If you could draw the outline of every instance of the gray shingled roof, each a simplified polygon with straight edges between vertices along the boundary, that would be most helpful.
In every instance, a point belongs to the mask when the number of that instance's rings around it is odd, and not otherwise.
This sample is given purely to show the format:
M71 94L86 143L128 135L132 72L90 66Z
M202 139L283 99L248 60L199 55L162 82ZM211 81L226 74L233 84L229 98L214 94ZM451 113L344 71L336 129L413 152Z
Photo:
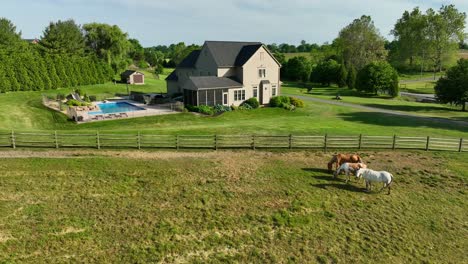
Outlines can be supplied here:
M121 73L121 77L126 78L127 78L134 73L138 72L137 71L131 70L126 70L125 72Z
M242 66L241 62L246 62L253 54L257 50L263 45L259 42L244 42L222 41L206 41L205 43L210 50L213 56L218 67L225 67Z
M194 68L196 62L197 62L200 52L200 50L194 50L177 65L177 68Z
M176 73L176 70L173 71L167 76L165 80L168 81L177 81L178 79L178 77Z
M204 89L225 88L239 88L244 86L240 83L232 79L224 77L206 76L193 76L188 79L193 83L197 90L200 89Z

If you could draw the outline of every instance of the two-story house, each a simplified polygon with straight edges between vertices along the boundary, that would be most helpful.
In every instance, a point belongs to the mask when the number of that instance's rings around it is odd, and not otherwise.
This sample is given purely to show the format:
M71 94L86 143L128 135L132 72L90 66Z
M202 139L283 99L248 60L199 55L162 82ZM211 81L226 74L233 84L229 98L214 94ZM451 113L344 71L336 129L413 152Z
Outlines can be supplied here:
M261 104L267 104L272 96L280 95L280 69L281 65L274 57L264 44L257 42L206 41L201 50L194 51L187 56L166 79L167 83L167 90L169 95L182 94L185 104L196 105L207 105L211 106L219 104L226 105L239 105L244 101L255 96Z

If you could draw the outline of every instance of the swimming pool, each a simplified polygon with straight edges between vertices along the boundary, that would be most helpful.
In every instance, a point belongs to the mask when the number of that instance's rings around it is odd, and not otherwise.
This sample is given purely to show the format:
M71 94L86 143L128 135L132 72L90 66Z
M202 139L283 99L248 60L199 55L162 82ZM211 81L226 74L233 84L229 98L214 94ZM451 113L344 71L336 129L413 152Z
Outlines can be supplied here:
M136 106L130 103L126 102L109 102L107 103L99 103L98 105L101 110L102 111L96 111L88 112L89 115L96 115L113 113L132 112L138 111L145 110L144 108Z

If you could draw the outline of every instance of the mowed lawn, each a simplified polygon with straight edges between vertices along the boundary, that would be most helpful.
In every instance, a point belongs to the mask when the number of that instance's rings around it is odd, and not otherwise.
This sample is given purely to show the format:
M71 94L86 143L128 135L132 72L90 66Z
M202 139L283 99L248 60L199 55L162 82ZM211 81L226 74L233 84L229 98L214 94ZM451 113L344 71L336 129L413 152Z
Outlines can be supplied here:
M460 106L452 106L447 104L425 103L415 102L406 97L392 98L385 96L362 94L354 90L351 90L347 88L339 88L334 86L330 87L313 87L312 91L308 92L306 88L298 88L298 84L285 84L283 87L283 93L293 95L309 96L324 99L333 100L338 93L343 100L340 102L351 103L366 106L411 113L414 114L418 114L422 116L450 118L456 120L468 121L468 112L462 112Z
M468 154L433 152L364 152L360 153L371 168L393 172L395 180L391 195L376 192L364 193L364 182L345 184L343 175L336 180L324 170L331 153L311 152L214 151L210 152L64 151L0 152L0 212L0 259L7 263L59 263L68 262L145 263L151 262L176 263L196 262L296 263L415 263L467 263L468 208L466 161Z
M189 113L182 113L173 115L146 117L140 118L98 122L78 125L66 119L64 115L57 113L42 106L39 92L20 92L20 93L0 94L0 120L1 130L6 131L10 130L33 131L39 130L90 131L100 130L121 133L139 130L144 132L166 134L275 134L322 135L326 133L340 135L360 134L377 135L393 135L393 134L418 136L422 135L437 136L466 137L468 130L466 126L450 125L407 117L395 116L337 106L307 102L306 107L292 112L283 109L273 108L267 108L248 111L236 111L213 117L196 115ZM99 86L90 87L88 88L105 93L113 88L113 84ZM119 90L124 90L126 86L120 86Z

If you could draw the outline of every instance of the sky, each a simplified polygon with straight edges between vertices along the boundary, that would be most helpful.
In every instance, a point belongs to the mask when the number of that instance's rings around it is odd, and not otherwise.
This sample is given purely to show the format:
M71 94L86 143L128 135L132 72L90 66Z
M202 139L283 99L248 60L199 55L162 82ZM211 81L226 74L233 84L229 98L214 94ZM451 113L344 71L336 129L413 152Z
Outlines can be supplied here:
M98 22L118 25L133 38L137 38L144 47L182 42L200 44L207 40L259 41L265 43L280 43L299 44L301 40L320 44L333 41L341 29L362 15L370 15L383 36L391 40L390 30L405 10L410 10L417 6L424 10L428 8L438 9L444 4L454 4L459 11L468 13L468 0L437 1L433 0L325 0L212 0L121 0L0 0L0 16L10 19L22 33L22 38L40 38L45 27L52 21L73 19L79 24Z

